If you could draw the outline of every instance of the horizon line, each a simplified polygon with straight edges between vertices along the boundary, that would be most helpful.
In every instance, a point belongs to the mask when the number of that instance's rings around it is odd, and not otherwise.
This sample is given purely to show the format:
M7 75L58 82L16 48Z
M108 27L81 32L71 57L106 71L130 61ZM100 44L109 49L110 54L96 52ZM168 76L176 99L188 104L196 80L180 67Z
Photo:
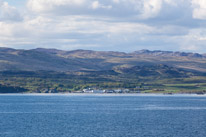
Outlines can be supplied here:
M164 50L156 49L158 50L144 49L136 50L129 52L120 51L108 50L100 50L84 49L80 49L82 48L77 49L73 49L69 50L65 49L51 48L44 48L40 47L27 49L21 48L5 47L0 47L0 49L8 49L19 50L23 50L27 51L32 50L42 49L47 50L52 50L67 51L82 51L80 50L84 51L88 51L103 52L112 52L127 53L125 54L132 53L141 51L156 52L164 52L179 53L187 53L198 54L202 54L200 55L206 54L206 53L193 52L185 51L176 51L168 50Z

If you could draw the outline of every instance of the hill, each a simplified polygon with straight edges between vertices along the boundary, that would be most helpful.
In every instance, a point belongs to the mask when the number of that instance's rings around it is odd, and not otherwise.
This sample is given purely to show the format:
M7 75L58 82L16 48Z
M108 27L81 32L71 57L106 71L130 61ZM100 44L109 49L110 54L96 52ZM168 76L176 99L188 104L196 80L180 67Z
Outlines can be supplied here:
M40 48L29 50L20 50L8 48L0 48L0 71L12 70L29 71L39 71L39 70L64 72L71 71L86 71L84 70L93 71L111 70L116 67L120 67L147 66L162 64L173 67L193 71L206 72L206 58L205 54L191 53L180 52L162 51L155 51L143 50L137 51L130 53L119 52L107 51L102 51L80 50L66 51L54 49L44 49Z

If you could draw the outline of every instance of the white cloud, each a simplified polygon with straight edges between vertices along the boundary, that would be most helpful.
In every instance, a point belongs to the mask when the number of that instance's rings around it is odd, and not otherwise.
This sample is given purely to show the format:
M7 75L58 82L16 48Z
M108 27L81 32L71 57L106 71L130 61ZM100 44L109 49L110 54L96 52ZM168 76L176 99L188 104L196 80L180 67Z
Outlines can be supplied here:
M34 48L35 47L47 47L49 46L55 49L58 44L58 48L65 48L67 45L67 49L75 48L74 44L80 46L83 48L104 48L106 45L111 47L111 43L115 44L115 42L119 41L118 43L122 40L126 42L125 40L130 41L130 37L143 35L153 32L153 28L149 26L142 24L138 23L116 22L109 22L101 20L96 20L96 18L91 17L67 16L55 18L48 17L42 16L38 16L34 18L28 18L23 21L25 22L13 23L0 23L0 30L1 28L0 37L0 43L12 47L21 48L27 46ZM124 35L125 35L123 39L120 39Z
M141 17L144 19L147 18L145 19L152 17L154 17L158 15L162 7L162 0L145 0L143 4L143 9Z
M35 13L40 14L53 14L62 16L71 15L82 15L97 16L101 15L110 17L125 18L130 18L138 20L154 18L160 15L164 14L163 8L165 10L171 9L175 9L170 12L174 12L176 7L177 9L180 5L184 5L184 1L186 0L175 0L175 2L171 0L103 0L105 1L99 0L28 0L27 5L28 9Z
M68 7L79 6L83 5L86 1L87 0L29 0L27 4L27 5L29 8L31 10L35 12L47 12L58 9L59 7L61 10L62 6L63 8L67 7L68 9Z
M193 12L193 18L198 19L206 19L206 1L204 0L192 0L192 5L194 9Z
M12 32L12 26L9 24L3 23L5 22L0 22L0 28L1 32L0 30L0 36L3 36L1 37L6 36L11 36L12 34L11 30Z
M28 9L32 11L37 13L63 15L101 15L122 17L126 17L130 16L134 17L135 16L139 16L143 18L147 18L154 17L160 12L162 5L162 0L111 0L106 0L102 1L94 0L29 0L27 4ZM166 0L164 1L168 1L170 0Z
M107 6L104 5L99 3L99 1L96 1L92 2L92 7L94 10L100 8L111 9L113 7L111 5Z
M98 1L94 1L92 4L92 8L95 9L99 8L100 6L99 2Z
M1 0L0 1L0 21L18 21L22 20L22 18L16 8L9 5L8 3Z

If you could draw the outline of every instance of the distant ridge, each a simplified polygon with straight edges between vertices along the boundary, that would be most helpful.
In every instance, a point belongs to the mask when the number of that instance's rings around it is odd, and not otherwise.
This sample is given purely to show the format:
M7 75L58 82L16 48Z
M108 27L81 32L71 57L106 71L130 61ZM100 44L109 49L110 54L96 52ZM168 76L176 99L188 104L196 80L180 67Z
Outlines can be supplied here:
M189 52L178 52L168 51L154 50L155 51L145 50L145 49L143 50L135 51L134 54L146 54L158 56L178 56L182 57L180 56L184 57L184 56L188 57L192 57L201 58L206 57L206 54L202 54Z
M184 69L189 71L206 72L206 54L193 53L185 52L178 52L155 50L156 51L145 50L141 50L128 53L112 51L102 51L84 50L78 49L80 50L75 50L69 51L54 49L48 49L40 48L28 50L15 49L9 48L0 48L0 71L14 70L29 71L37 71L41 70L48 71L57 71L61 72L74 71L93 71L112 70L117 67L121 67L148 66L162 64L176 68Z

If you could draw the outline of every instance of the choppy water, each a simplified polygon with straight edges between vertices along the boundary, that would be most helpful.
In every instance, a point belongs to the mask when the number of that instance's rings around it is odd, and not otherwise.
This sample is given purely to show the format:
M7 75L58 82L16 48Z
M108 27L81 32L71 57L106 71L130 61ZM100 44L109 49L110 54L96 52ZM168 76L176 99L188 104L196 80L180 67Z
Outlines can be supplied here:
M196 96L104 96L86 95L81 96L69 95L54 95L50 96L30 95L0 95L0 137L206 137L206 96Z

